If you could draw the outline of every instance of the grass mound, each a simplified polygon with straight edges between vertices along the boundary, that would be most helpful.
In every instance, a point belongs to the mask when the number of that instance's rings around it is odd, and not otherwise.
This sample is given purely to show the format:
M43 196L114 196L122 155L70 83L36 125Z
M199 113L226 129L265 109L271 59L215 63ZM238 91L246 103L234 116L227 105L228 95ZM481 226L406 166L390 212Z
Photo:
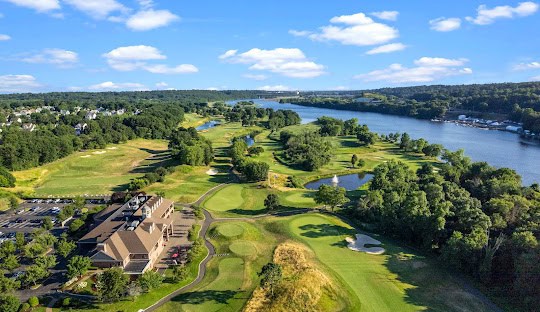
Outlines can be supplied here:
M312 260L313 256L309 250L303 245L296 243L286 242L278 246L274 252L273 262L282 266L283 274L283 278L276 291L279 294L272 299L269 295L268 290L263 288L256 289L251 299L246 306L245 311L251 312L268 311L338 311L343 309L343 301L338 296L337 288L335 282L324 272L319 268L317 263Z
M232 243L229 247L230 250L237 255L246 257L247 256L254 256L258 254L257 249L255 245L251 242L247 241L239 241Z
M244 233L244 229L242 226L235 224L222 224L217 227L216 230L220 235L227 237L234 237L242 235Z

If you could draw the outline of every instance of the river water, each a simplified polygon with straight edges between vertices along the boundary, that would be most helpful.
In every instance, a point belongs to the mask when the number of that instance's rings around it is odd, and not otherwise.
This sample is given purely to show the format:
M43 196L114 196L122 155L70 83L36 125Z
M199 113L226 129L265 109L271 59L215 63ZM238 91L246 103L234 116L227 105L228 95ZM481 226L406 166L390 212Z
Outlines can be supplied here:
M519 136L513 133L501 131L479 129L448 123L434 122L406 117L373 113L325 109L288 104L281 104L275 101L263 100L252 100L261 107L277 109L288 109L296 111L302 119L302 123L314 122L319 116L327 116L344 120L353 118L357 118L360 124L367 124L371 131L383 134L408 132L413 139L423 138L432 143L442 144L446 148L451 150L464 149L466 155L476 161L485 161L496 167L506 167L514 169L520 174L525 185L529 185L535 182L540 182L540 146L521 143ZM236 103L232 100L231 104Z

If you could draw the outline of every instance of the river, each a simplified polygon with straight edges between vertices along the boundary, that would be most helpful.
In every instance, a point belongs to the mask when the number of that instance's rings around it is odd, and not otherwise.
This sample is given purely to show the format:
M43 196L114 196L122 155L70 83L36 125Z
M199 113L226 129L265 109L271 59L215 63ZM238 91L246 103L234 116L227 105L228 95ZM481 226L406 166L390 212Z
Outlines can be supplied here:
M319 116L327 116L344 120L353 118L357 118L360 124L367 124L372 131L382 134L386 134L398 132L408 132L413 139L423 138L432 143L442 144L446 148L451 150L464 149L466 155L475 161L485 161L496 167L507 167L516 170L522 177L524 185L529 185L535 182L540 182L540 146L523 144L517 134L501 131L489 130L467 127L451 123L434 122L406 117L373 113L336 110L302 106L266 100L253 100L259 107L278 109L288 109L296 111L302 119L302 123L314 122ZM229 103L234 104L235 100Z

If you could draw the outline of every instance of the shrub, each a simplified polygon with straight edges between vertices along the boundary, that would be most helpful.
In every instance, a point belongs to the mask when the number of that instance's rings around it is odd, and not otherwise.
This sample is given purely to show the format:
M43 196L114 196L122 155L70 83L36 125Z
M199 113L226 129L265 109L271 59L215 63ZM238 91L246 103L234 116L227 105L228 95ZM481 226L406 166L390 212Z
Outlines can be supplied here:
M71 299L69 297L65 297L67 298L64 298L62 302L62 306L66 307L70 306L71 302Z
M39 304L39 299L37 297L33 296L28 299L28 303L32 308L38 306Z
M20 306L19 311L21 312L25 312L29 310L30 310L30 306L29 304L25 302L26 303L22 303Z

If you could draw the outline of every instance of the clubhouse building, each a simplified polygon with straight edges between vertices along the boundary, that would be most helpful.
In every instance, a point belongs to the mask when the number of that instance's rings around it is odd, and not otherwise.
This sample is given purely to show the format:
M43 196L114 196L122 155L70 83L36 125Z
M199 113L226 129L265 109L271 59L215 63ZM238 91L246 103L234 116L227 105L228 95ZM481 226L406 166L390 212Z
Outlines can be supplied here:
M78 241L79 249L89 252L93 266L101 268L122 267L126 274L137 275L141 274L147 270L152 269L157 262L166 242L173 233L173 222L174 202L159 196L151 196L143 194L139 194L122 205L113 204L95 216L94 220L99 224Z

